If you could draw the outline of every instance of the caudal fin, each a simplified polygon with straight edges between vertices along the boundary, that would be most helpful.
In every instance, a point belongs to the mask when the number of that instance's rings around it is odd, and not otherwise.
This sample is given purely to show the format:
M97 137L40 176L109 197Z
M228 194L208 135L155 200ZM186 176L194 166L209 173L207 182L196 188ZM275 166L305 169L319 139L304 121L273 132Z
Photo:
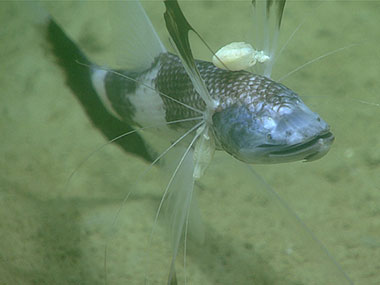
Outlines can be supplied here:
M57 59L57 62L63 70L65 75L67 84L81 104L94 126L99 129L108 140L111 140L118 136L132 130L132 128L123 122L120 121L110 114L102 103L93 87L91 79L91 63L83 53L71 39L67 36L59 25L50 17L47 28L47 39L51 46L51 50ZM136 133L130 135L125 139L115 141L124 151L135 154L151 162L151 158L141 137Z

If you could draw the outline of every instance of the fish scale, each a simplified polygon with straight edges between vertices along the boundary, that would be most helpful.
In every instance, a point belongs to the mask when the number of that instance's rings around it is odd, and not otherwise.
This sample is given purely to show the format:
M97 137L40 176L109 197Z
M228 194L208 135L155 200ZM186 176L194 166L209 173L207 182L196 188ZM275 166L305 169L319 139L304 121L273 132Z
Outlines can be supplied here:
M252 105L253 109L262 108L263 102L271 103L273 108L282 104L285 104L287 100L291 100L295 101L300 100L296 94L281 84L271 80L268 78L245 71L229 71L221 69L206 61L196 60L196 65L205 83L210 95L217 103L215 111L218 112L234 104L243 105ZM196 91L178 56L168 53L163 53L158 60L160 64L153 67L159 69L155 83L155 87L158 93L164 94L198 110L204 111L206 106L200 95ZM195 117L198 113L164 96L160 96L165 104L166 118L168 122L179 119Z

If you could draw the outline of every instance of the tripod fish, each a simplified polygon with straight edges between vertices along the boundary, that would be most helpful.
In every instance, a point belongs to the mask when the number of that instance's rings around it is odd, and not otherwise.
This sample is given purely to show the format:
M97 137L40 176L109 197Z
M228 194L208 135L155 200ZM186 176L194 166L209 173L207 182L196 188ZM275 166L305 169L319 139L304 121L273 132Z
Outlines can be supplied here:
M265 164L282 163L301 160L312 161L320 158L328 152L333 142L334 138L329 126L319 115L308 108L297 93L268 77L243 70L234 71L218 68L211 62L195 60L193 71L191 65L184 64L184 58L167 51L161 42L143 9L138 2L122 3L127 9L116 9L116 13L124 13L124 19L129 19L130 26L125 27L127 33L139 29L134 34L138 39L127 37L130 42L139 42L144 44L126 51L134 60L134 68L115 70L101 67L90 61L54 20L50 19L48 29L48 38L59 63L65 70L68 84L77 96L95 126L101 130L108 139L113 139L126 130L143 128L172 142L186 141L188 146L184 150L181 160L176 164L160 205L159 209L168 192L172 193L172 230L173 253L172 264L168 280L169 285L175 282L175 262L181 237L184 232L185 221L189 218L190 207L195 179L201 177L211 158L214 149L225 151L240 161L251 164ZM155 162L164 155L157 156L149 149L149 143L135 133L129 144L118 142L126 151L136 154L149 161ZM204 84L207 94L202 94L202 88L193 83L198 80ZM190 174L181 172L185 164L190 165ZM194 70L199 73L200 78L194 78ZM179 180L187 181L178 186ZM182 53L177 44L177 50Z

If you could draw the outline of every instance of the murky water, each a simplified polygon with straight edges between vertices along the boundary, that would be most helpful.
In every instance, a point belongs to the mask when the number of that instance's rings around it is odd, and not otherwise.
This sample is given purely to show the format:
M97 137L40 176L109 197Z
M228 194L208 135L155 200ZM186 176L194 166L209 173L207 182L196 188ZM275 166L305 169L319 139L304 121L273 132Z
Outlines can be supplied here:
M139 159L124 153L115 146L109 146L99 152L81 167L65 189L65 184L70 174L89 153L105 142L102 136L92 127L83 111L65 84L63 74L55 62L44 37L43 23L36 22L37 11L23 3L1 2L0 7L0 96L1 100L0 125L1 135L0 146L0 284L104 284L104 245L108 240L109 250L107 262L109 284L141 284L146 270L153 284L163 284L168 272L169 259L164 226L159 223L146 263L146 246L165 181L161 182L159 170L153 168L148 177L135 181L147 165ZM332 150L326 157L316 162L254 167L300 217L326 246L355 284L375 284L379 281L380 239L380 98L379 73L380 53L378 48L380 39L379 22L380 2L343 2L287 3L280 44L284 44L299 24L303 24L282 54L274 70L273 78L279 78L311 59L351 44L357 44L310 65L286 78L283 83L299 93L304 100L330 124L336 137ZM187 278L189 284L328 284L337 284L330 262L319 255L314 242L301 234L291 217L276 208L277 204L261 191L264 187L241 165L232 159L218 155L197 191L206 229L206 241L204 245L188 241ZM253 29L249 22L249 10L237 2L183 3L185 13L192 24L215 49L231 41L248 40ZM101 4L86 7L75 3L56 3L49 6L65 27L93 58L104 63L109 59L109 43L101 28ZM123 209L115 226L111 225L121 201L131 188L136 190ZM205 59L211 58L205 48L195 40L194 54ZM158 17L164 11L148 3L151 15ZM184 272L179 268L180 279Z

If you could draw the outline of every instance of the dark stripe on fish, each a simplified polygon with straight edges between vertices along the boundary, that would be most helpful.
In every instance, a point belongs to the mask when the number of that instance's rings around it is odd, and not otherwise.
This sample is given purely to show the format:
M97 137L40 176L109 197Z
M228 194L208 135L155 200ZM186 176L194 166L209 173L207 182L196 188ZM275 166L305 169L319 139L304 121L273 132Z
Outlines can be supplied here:
M133 117L136 111L135 107L130 101L127 94L132 94L136 92L137 84L134 80L130 80L136 78L138 74L133 72L119 71L117 72L127 76L123 78L121 75L110 72L108 72L105 78L105 87L106 93L108 98L111 103L112 107L124 120L130 124L133 124ZM131 79L125 78L127 77Z

